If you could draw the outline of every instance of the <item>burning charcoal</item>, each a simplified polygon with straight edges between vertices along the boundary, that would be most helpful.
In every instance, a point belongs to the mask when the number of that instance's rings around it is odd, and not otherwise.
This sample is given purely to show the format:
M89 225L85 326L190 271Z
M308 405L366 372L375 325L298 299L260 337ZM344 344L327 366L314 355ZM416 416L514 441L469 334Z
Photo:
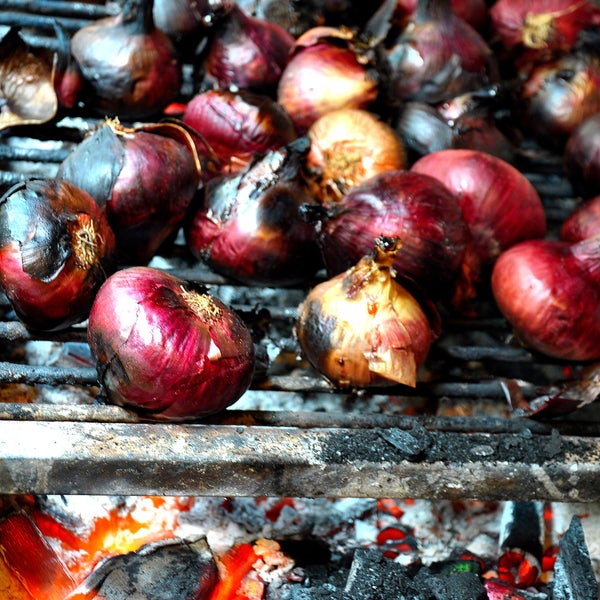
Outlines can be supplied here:
M487 593L487 600L548 600L547 594L540 592L521 590L505 582L494 580L487 580L484 585Z
M102 562L86 580L69 596L66 600L123 600L127 598L138 598L142 600L202 600L208 596L216 586L218 579L218 571L216 563L205 538L200 538L194 541L166 541L147 544L135 552L112 557Z
M555 565L553 582L551 587L552 593L551 600L598 600L599 595L598 584L595 578L580 519L575 515L559 544L559 551Z

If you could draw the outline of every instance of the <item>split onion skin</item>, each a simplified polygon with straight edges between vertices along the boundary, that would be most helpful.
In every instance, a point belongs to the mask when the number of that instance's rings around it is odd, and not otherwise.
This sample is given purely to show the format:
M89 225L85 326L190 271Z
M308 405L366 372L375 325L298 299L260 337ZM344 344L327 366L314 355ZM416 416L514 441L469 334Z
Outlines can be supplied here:
M88 320L88 339L92 353L96 359L99 381L107 401L130 409L152 420L172 421L193 420L224 409L238 400L249 387L253 376L255 356L251 334L241 318L216 297L195 289L192 284L153 267L139 266L123 269L113 274L99 290Z
M54 331L63 330L86 319L98 289L105 280L117 268L117 253L114 235L104 214L90 195L70 183L55 179L38 179L13 186L0 200L0 283L18 317L28 328L41 331Z
M500 255L493 268L491 280L492 291L497 305L513 329L518 340L533 350L557 359L576 361L597 360L600 356L600 238L595 236L574 244L556 240L528 240L511 247Z
M366 388L376 386L385 387L400 384L416 387L418 369L425 361L435 336L427 315L415 297L393 277L394 273L390 266L394 259L392 254L378 246L374 254L365 257L349 270L315 286L307 295L300 307L296 327L296 332L303 354L314 367L338 388Z
M480 265L490 265L504 249L526 239L543 238L546 234L547 226L544 206L537 191L530 181L515 167L502 159L481 151L466 149L446 149L425 155L412 165L411 170L432 176L442 182L451 192L455 194L470 232L470 240Z

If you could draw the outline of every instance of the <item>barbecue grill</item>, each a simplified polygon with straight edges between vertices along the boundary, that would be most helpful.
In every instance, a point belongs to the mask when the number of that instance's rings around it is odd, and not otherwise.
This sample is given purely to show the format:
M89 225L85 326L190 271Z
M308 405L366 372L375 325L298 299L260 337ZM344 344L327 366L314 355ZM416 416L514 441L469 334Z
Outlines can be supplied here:
M441 338L435 343L417 387L351 392L338 391L301 361L293 330L296 309L306 289L267 290L237 285L186 258L184 249L176 243L173 254L157 259L159 265L180 276L200 281L242 311L266 309L270 322L264 349L271 359L259 373L247 394L232 408L195 424L150 423L122 408L92 401L98 392L94 364L30 364L23 347L37 341L50 341L63 348L86 341L84 325L60 333L37 336L17 322L5 298L0 304L4 316L0 324L0 382L6 390L53 389L65 401L31 403L10 399L0 405L0 493L242 496L369 497L408 497L437 499L542 500L592 502L600 500L600 418L593 404L553 421L521 416L509 405L516 395L527 400L553 394L579 376L584 365L555 361L526 350L513 339L510 328L487 297L480 298L476 317L445 317ZM44 125L18 127L0 133L0 189L33 176L52 176L71 149L99 119L77 114ZM57 15L68 31L110 13L110 6L40 0L25 12L21 2L2 1L2 25L22 25L25 37L51 46L51 36L43 37ZM543 197L550 227L557 227L578 202L561 172L560 159L535 147L521 149L523 169ZM74 386L88 393L90 402L70 403L68 390ZM416 414L404 414L409 406Z

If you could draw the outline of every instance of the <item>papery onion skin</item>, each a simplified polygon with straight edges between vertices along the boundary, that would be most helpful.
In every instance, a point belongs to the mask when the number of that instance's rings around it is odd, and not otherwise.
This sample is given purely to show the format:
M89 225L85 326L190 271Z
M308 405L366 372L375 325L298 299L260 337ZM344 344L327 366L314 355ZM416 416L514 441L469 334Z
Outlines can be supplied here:
M234 92L229 90L209 90L193 96L187 104L181 120L202 136L195 139L199 154L206 153L217 158L222 173L234 173L247 165L254 156L283 146L293 141L297 136L292 120L282 107L268 96L245 91Z
M445 296L453 284L463 261L468 235L467 227L456 198L441 182L431 176L404 170L397 170L380 174L351 189L338 203L332 206L328 214L317 216L318 239L328 274L334 276L348 269L372 250L375 240L381 236L396 238L402 240L402 251L398 253L393 266L399 275L413 280L434 297Z
M121 11L118 15L98 20L76 31L72 38L72 52L91 91L87 103L103 116L114 116L124 119L138 119L156 115L178 96L182 81L182 69L175 47L167 35L155 27L152 18L152 2L144 0L126 0Z
M393 129L374 114L366 110L345 108L329 112L319 118L310 128L307 134L311 142L311 146L305 162L307 169L315 183L312 189L321 202L337 202L353 187L382 172L401 169L407 167L407 158L404 146L400 138Z
M580 124L600 110L600 57L595 51L578 51L565 54L557 58L538 63L528 74L522 86L520 97L523 105L520 113L523 128L541 142L556 150L562 151L568 138Z
M193 256L203 261L219 274L249 285L276 285L287 286L307 281L322 267L314 229L301 218L300 207L312 201L300 179L300 167L308 148L308 139L300 138L285 147L271 151L253 161L244 169L235 174L212 179L205 185L203 203L191 216L184 229L187 244Z
M114 235L103 213L90 195L70 183L54 179L38 179L15 185L0 198L0 283L18 318L29 328L42 331L56 331L65 329L86 319L98 288L117 267L117 255Z
M563 153L563 160L565 173L575 192L585 199L589 199L600 194L600 112L585 119L571 134L568 138Z
M108 402L124 406L155 420L192 420L221 410L237 401L248 388L252 380L255 356L253 343L249 330L239 316L216 297L197 290L189 283L155 268L141 266L122 269L109 278L99 291L91 311L88 323L88 340L97 365L100 384Z
M500 310L512 327L517 337L524 345L547 356L567 360L594 360L600 357L600 237L586 239L576 244L554 240L527 240L509 248L500 255L493 268L491 282L493 295Z
M60 165L56 175L87 191L104 210L115 233L120 263L130 265L148 263L161 246L182 224L199 185L201 168L194 143L189 134L175 123L149 124L130 129L124 128L115 122L106 122L80 143Z
M376 70L369 64L367 56L362 54L355 48L352 34L344 30L328 27L316 27L306 32L298 39L280 79L277 90L277 100L291 117L299 134L305 134L313 123L321 116L332 110L343 108L354 108L367 109L374 103L379 93L379 76Z
M379 252L365 257L349 270L315 286L307 295L300 307L296 327L296 332L303 354L316 369L339 388L363 388L401 384L415 387L418 369L425 361L435 336L427 316L414 296L394 279L390 266L395 258L378 248Z
M568 216L560 227L559 236L561 240L568 242L573 243L589 238L600 235L600 195L599 195L577 206Z
M411 171L427 174L440 180L451 192L455 194L470 232L470 241L482 265L490 265L503 250L523 240L544 237L547 231L545 210L539 194L527 177L511 164L488 153L469 149L447 149L425 155L412 165Z

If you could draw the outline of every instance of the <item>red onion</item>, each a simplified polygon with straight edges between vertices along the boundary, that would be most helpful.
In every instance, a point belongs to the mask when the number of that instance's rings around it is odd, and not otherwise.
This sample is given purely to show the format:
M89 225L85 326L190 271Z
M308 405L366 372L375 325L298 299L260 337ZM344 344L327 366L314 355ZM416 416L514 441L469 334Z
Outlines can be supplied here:
M500 80L497 60L484 38L471 26L452 11L450 0L419 0L410 23L396 36L388 35L384 45L390 70L392 92L397 99L435 103Z
M91 196L84 191L67 182L56 179L36 179L14 185L0 199L0 283L19 319L27 326L33 329L47 331L61 330L86 319L98 288L116 267L116 250L114 236L104 215Z
M203 75L202 87L246 89L260 93L270 94L275 90L287 61L288 55L294 44L294 38L282 27L272 22L248 15L234 3L225 3L225 13L215 20L205 54L200 59Z
M291 117L299 133L306 133L310 127L319 117L332 110L343 108L368 108L378 96L379 76L368 48L364 48L358 44L354 34L350 30L331 27L317 27L309 30L299 37L278 83L277 99Z
M59 167L57 176L73 183L88 192L104 210L116 236L120 262L124 264L144 264L149 262L161 245L181 226L196 192L200 178L200 165L193 140L185 129L174 122L142 125L136 128L124 128L114 121L108 121L97 129L74 149Z
M351 189L339 202L327 209L305 208L306 218L315 221L319 242L327 272L331 277L346 270L372 251L376 239L381 236L399 239L402 247L393 265L399 275L411 279L433 296L446 295L454 282L463 260L467 239L467 228L456 198L441 182L431 176L399 169L380 174Z
M178 38L193 35L210 23L213 13L211 6L213 0L153 0L153 20L156 27L172 38Z
M322 202L336 202L353 187L382 172L401 169L406 166L407 158L403 143L394 130L374 114L362 109L345 108L329 112L319 118L310 128L307 135L312 143L305 162L310 177L314 182L313 193Z
M91 90L88 103L103 115L117 116L121 118L142 118L157 114L178 96L182 80L181 66L175 48L167 35L155 27L152 17L153 0L125 0L121 12L117 15L101 19L78 30L72 37L72 52L80 67L84 78Z
M470 257L470 266L477 274L482 267L491 265L503 250L523 240L544 237L547 229L545 211L540 196L528 178L508 162L487 153L469 149L449 149L428 154L421 158L411 167L412 171L432 176L439 180L456 196L464 218L470 232L468 248L475 255Z
M587 118L600 111L600 57L595 49L582 48L538 64L530 71L523 85L521 93L523 127L538 140L552 148L562 150L570 134Z
M569 215L565 220L560 228L559 235L561 240L572 243L580 241L584 239L600 235L600 195L599 195L577 206Z
M207 263L215 272L250 285L289 285L307 281L322 266L313 228L300 217L300 207L312 200L299 179L300 169L309 147L307 138L300 138L287 146L269 152L253 161L244 169L233 175L211 179L204 188L204 201L184 229L188 247L195 257Z
M494 266L491 281L493 294L499 308L513 328L518 339L533 350L555 358L571 360L592 360L600 358L600 236L573 244L555 240L528 240L511 247L500 255Z
M563 156L565 173L575 192L587 200L600 193L600 111L587 118L569 135L565 146Z
M555 49L568 50L576 43L579 32L592 24L599 14L598 10L589 0L498 0L489 8L491 34L513 55L519 55L528 49L538 51Z
M299 308L299 315L296 325L296 333L304 355L312 365L336 386L342 388L361 388L402 384L415 387L418 369L425 361L435 336L427 315L415 297L393 278L393 265L397 249L396 241L378 237L375 252L363 258L352 268L318 285L311 290Z
M210 90L194 96L187 104L182 119L188 126L199 133L201 137L195 136L196 145L200 154L207 153L217 159L221 172L235 172L247 165L254 156L285 145L294 140L297 135L290 117L281 106L268 96L247 91L234 92L227 90Z
M158 420L189 420L222 410L237 401L250 385L254 367L254 348L250 332L240 317L217 298L196 289L194 285L154 268L141 266L121 270L112 275L100 289L91 310L88 325L88 338L91 350L97 361L98 374L103 393L108 401L141 412L145 417Z

